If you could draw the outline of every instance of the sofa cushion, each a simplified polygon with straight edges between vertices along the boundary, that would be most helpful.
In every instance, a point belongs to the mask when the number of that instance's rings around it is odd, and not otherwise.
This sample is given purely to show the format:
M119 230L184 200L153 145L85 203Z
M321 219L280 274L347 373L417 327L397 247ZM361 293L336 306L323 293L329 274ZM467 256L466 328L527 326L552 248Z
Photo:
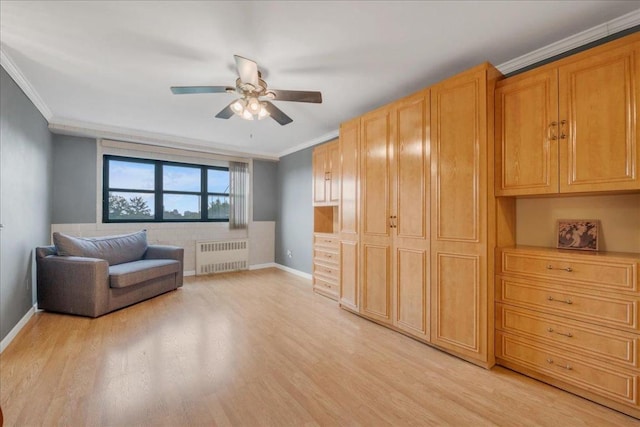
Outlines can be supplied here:
M180 264L177 260L161 259L155 259L151 260L142 260L111 266L109 268L109 279L110 287L115 288L121 288L137 284L142 282L171 274L179 273L180 268Z
M143 257L147 247L147 242L146 229L138 232L124 235L85 238L66 235L58 232L53 232L53 241L58 255L65 256L77 256L104 259L111 265L116 265L127 262L139 260Z

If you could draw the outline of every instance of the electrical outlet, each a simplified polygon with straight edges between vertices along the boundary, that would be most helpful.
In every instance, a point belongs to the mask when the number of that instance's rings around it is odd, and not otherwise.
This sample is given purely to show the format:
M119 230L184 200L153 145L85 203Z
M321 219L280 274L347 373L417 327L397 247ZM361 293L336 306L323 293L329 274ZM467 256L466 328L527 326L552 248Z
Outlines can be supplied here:
M287 250L287 256L288 258L292 258L292 252L291 250Z

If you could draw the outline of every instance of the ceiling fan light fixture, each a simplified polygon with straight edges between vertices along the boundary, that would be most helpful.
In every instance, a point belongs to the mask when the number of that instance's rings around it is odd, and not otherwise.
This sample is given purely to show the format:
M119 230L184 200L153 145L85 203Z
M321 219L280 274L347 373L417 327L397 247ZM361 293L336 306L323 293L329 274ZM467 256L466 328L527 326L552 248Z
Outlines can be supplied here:
M266 103L262 102L261 104L260 102L260 108L257 116L259 120L261 120L265 118L270 116L270 114L268 110L266 108Z
M234 112L235 113L241 115L245 109L243 104L242 101L243 100L238 99L237 101L231 104L231 108Z
M248 109L250 113L254 115L259 113L261 109L261 104L259 100L258 99L254 97L250 97L247 101L247 109Z
M244 109L244 110L242 113L241 117L246 120L254 120L253 114L247 109Z

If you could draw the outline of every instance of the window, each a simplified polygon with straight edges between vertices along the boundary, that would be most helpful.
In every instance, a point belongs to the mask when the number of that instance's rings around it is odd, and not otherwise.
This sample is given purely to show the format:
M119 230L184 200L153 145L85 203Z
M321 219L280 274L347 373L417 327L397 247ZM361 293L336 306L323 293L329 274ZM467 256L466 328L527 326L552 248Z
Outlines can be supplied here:
M229 222L229 168L132 158L107 155L104 159L103 182L103 222L200 222L204 221Z

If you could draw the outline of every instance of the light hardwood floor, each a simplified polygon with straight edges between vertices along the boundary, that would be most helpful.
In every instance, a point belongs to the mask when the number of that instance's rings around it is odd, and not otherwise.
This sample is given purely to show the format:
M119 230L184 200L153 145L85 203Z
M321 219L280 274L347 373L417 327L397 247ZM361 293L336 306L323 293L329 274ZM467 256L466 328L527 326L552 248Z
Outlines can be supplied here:
M334 301L312 293L309 281L275 269L226 274L203 278L187 278L184 288L96 319L39 312L0 356L0 399L6 426L55 425L85 426L180 425L329 425L580 426L638 426L640 421L502 368L487 371L339 309Z

